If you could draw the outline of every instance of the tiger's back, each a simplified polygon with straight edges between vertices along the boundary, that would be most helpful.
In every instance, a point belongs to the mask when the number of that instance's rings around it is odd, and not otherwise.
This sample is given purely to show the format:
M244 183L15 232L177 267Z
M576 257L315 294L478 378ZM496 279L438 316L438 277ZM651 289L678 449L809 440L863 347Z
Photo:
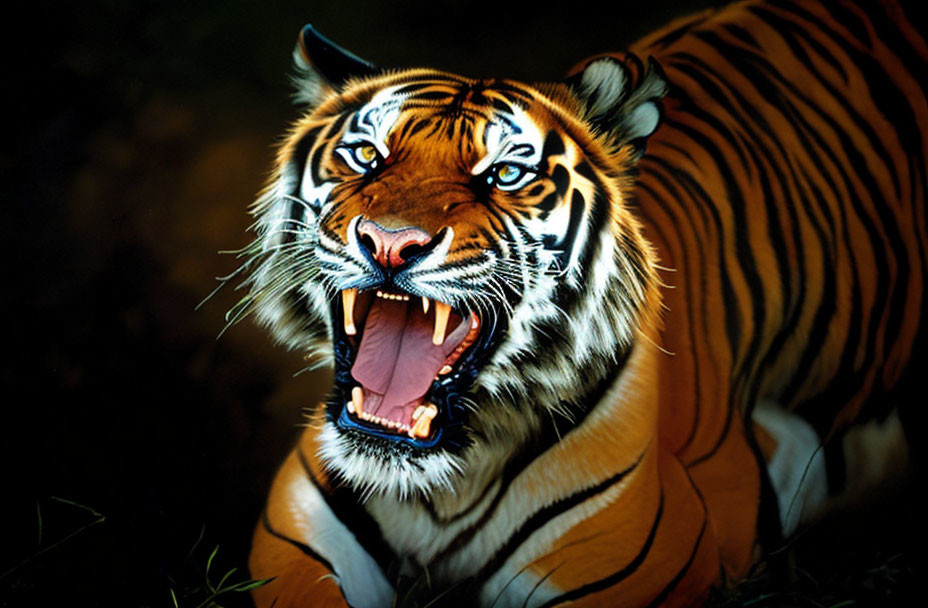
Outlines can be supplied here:
M905 452L892 393L920 347L928 238L925 218L928 48L895 5L749 1L675 23L632 48L662 68L625 54L585 61L565 82L533 88L507 81L478 81L426 70L383 74L349 56L305 85L322 101L290 132L275 179L258 208L261 246L251 294L260 319L291 347L313 349L328 337L336 357L334 399L313 411L311 425L279 474L255 538L252 573L280 578L255 592L259 605L300 606L311 600L376 606L395 601L493 605L683 606L699 602L713 585L739 579L764 550L832 506L832 495L874 481L856 478L855 457L885 462ZM479 306L456 309L472 330L434 378L432 406L424 400L399 438L392 417L359 418L375 396L356 360L366 332L388 335L375 318L421 296L426 321L445 303L411 279L397 288L404 265L464 275L474 283L512 249L519 254ZM851 424L873 418L888 421L855 456L844 449ZM475 339L488 358L463 356L474 392L452 371ZM480 307L521 280L525 288L494 311ZM668 83L659 128L654 128L662 80ZM363 73L354 79L333 79L344 64ZM302 269L311 243L321 266ZM474 176L485 199L473 206ZM326 40L316 58L325 62L332 48ZM602 113L614 106L626 113L613 120ZM502 193L519 202L510 207L498 202ZM394 365L411 373L417 369L397 358ZM488 326L504 328L481 343Z
M848 482L841 442L849 422L884 417L910 397L894 391L918 343L924 313L926 136L928 117L924 87L928 48L892 2L873 5L751 2L695 18L643 42L641 52L657 57L671 83L663 126L649 142L649 154L641 161L637 195L650 240L660 247L662 263L676 271L667 273L665 347L678 355L668 360L667 402L661 402L663 439L682 460L698 469L719 448L732 422L728 417L705 421L706 404L721 402L750 418L760 405L759 421L791 411L789 430L806 433L813 442L807 460L798 459L790 475L801 476L820 443L829 440L828 459L830 493L840 493ZM690 408L679 408L680 395L697 395ZM794 512L787 531L795 528L801 513ZM824 505L808 504L808 517ZM899 445L873 447L894 453Z
M925 250L925 136L928 120L923 86L928 49L905 21L894 22L895 9L878 4L867 12L855 5L767 4L756 2L736 6L719 16L707 16L647 42L646 49L661 63L672 85L662 129L649 141L649 153L639 165L638 200L653 231L652 242L668 241L662 248L664 263L682 274L665 276L667 283L692 286L682 300L695 301L719 298L727 315L710 320L705 336L714 335L721 351L712 356L728 358L733 383L745 404L768 398L809 417L822 437L856 417L864 403L892 388L905 367L914 344L922 311Z

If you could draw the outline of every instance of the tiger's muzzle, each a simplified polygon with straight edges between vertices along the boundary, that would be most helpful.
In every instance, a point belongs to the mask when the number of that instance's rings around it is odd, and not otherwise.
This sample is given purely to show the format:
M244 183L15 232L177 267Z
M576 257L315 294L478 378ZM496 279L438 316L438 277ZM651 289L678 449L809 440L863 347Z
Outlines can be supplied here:
M463 308L435 297L435 284L422 288L414 276L421 266L434 266L442 254L434 250L453 234L448 227L432 235L416 227L387 228L371 219L361 218L352 225L360 252L368 259L370 276L363 286L343 289L333 306L336 396L329 406L329 413L342 431L376 437L387 441L404 443L420 449L431 449L443 442L461 444L461 438L451 438L466 420L466 410L461 401L476 376L478 367L494 332L492 324L484 324L481 312Z

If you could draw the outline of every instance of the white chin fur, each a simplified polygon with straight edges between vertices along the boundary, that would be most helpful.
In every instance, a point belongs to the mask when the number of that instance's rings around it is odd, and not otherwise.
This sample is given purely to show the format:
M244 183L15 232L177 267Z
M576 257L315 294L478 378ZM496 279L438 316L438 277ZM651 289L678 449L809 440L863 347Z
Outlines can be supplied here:
M339 480L348 484L365 498L377 495L403 500L417 495L426 496L440 490L453 491L453 482L463 469L463 460L444 452L427 453L411 458L405 455L392 453L374 455L357 450L332 422L326 422L320 432L318 456L329 473Z

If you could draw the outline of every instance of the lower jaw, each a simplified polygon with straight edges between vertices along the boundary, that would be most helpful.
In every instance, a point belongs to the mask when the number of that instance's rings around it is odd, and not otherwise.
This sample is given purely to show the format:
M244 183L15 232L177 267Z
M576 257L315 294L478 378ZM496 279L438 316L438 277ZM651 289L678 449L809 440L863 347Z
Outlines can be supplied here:
M371 414L359 415L356 406L363 408L364 401L368 401L366 410L371 408L368 391L352 380L347 386L341 383L336 384L336 396L328 405L329 418L340 430L348 432L357 437L371 438L376 442L383 439L394 445L401 444L421 450L428 450L437 446L448 437L447 425L460 427L463 410L455 405L460 397L461 371L460 367L452 373L436 377L431 387L426 394L420 397L415 405L407 404L406 408L415 412L406 425L376 417L377 405ZM349 372L342 376L351 378ZM459 413L456 417L452 410Z

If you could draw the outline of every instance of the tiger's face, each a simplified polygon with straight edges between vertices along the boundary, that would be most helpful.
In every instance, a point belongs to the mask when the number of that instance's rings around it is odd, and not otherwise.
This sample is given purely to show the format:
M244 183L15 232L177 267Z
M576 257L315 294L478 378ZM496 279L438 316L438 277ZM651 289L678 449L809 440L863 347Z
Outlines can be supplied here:
M579 421L605 383L616 374L636 337L643 316L657 306L653 256L626 204L631 170L646 138L657 126L663 84L654 69L606 58L593 62L567 82L536 87L503 80L476 80L424 69L384 74L344 54L356 73L317 65L332 58L316 50L321 37L309 28L302 33L303 87L311 108L292 130L280 152L276 175L255 208L257 232L247 304L281 341L293 349L315 353L334 364L335 382L322 416L320 457L334 476L363 492L406 496L453 488L461 477L496 466L542 436L545 425L555 424L561 433Z

